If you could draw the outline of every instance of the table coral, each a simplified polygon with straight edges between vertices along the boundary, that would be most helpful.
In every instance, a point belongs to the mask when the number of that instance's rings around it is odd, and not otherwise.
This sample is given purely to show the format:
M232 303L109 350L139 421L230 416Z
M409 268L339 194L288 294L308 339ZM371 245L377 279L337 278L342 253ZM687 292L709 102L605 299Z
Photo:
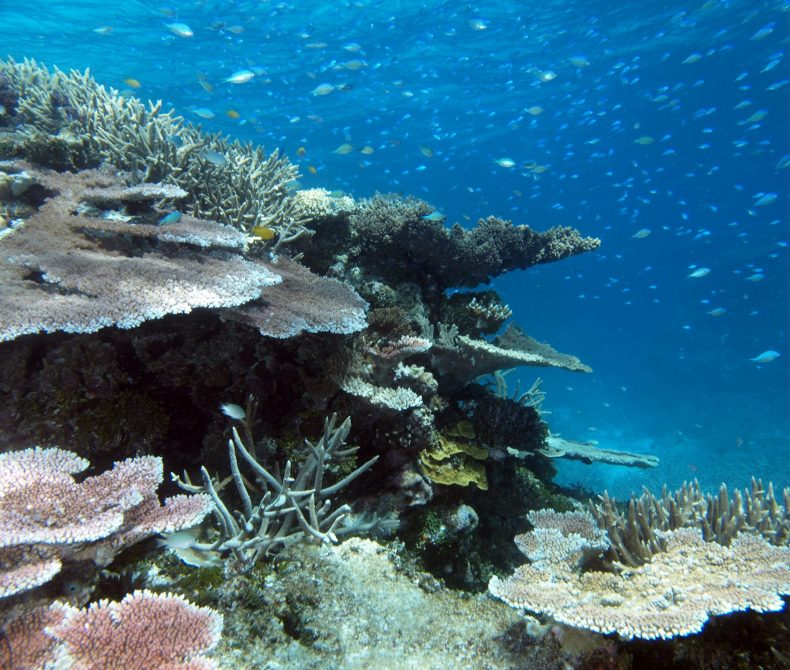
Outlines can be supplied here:
M521 566L507 580L494 576L489 583L490 592L514 607L547 615L564 624L603 633L618 633L622 638L666 639L700 632L709 617L747 609L763 612L782 610L784 604L781 595L790 593L790 547L772 545L758 535L739 533L728 547L704 540L699 529L684 528L663 533L664 548L643 565L616 573L582 569L588 555L600 552L609 542L598 529L598 535L591 535L583 528L598 528L589 514L575 512L547 516L532 512L530 519L536 529L516 538L517 544L532 562ZM575 518L580 515L587 517L587 524L579 525Z

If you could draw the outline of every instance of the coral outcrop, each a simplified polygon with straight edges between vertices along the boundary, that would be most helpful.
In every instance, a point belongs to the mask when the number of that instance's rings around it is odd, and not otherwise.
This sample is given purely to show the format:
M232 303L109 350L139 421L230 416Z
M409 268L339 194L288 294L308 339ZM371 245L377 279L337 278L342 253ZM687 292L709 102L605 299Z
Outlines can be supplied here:
M704 540L700 530L689 528L660 532L663 547L641 566L615 572L585 567L609 546L608 536L589 513L575 512L560 514L543 511L529 514L534 530L516 537L516 544L530 560L507 579L493 577L489 584L490 592L514 607L546 615L563 624L603 633L617 633L623 638L665 639L700 632L709 617L749 609L759 612L780 611L784 605L782 595L790 592L790 547L772 545L758 535L742 532L734 536L728 547Z
M554 228L542 234L524 225L518 225L493 217L479 220L474 228L467 230L458 225L448 229L441 220L425 218L433 209L419 200L377 196L371 199L360 202L351 217L352 244L356 243L355 255L369 259L359 264L372 269L392 283L404 280L416 280L423 288L440 291L452 287L474 287L510 270L525 269L533 265L550 262L595 249L600 245L600 239L585 238L572 228Z
M93 332L110 325L131 329L143 322L200 308L241 308L221 313L257 327L261 333L277 337L291 337L304 330L348 333L365 328L366 303L339 280L320 278L287 258L270 264L247 254L247 236L230 226L182 215L175 222L162 223L166 211L171 211L185 193L166 185L129 185L108 169L66 173L36 169L26 163L0 164L12 179L12 198L29 207L29 215L0 239L0 278L5 286L0 299L0 342L39 331ZM282 283L281 289L259 301L265 288ZM13 198L13 183L23 185Z
M45 449L36 448L0 454L0 599L5 599L5 607L12 607L15 601L9 598L20 595L29 600L31 590L46 584L62 572L69 578L107 566L120 551L157 533L175 531L197 525L212 509L211 499L204 495L171 497L161 506L155 492L163 480L162 459L152 456L129 459L116 463L112 470L77 482L73 477L89 467L88 461L72 453L55 448Z
M211 670L219 667L205 655L217 645L222 629L222 616L214 610L195 606L181 596L167 593L159 594L147 591L135 591L119 602L98 601L84 610L61 604L36 610L13 621L5 630L5 645L9 663L3 666L10 670L30 670L35 668L70 667L86 670L99 670L112 667L121 667L131 670Z
M7 125L15 129L0 140L1 153L8 157L25 158L36 163L61 170L93 168L105 162L134 174L138 182L165 182L185 190L185 210L194 217L212 219L248 232L255 226L271 227L276 233L275 246L295 239L308 232L303 226L301 209L290 196L287 186L297 175L296 167L276 152L266 155L262 148L227 140L220 135L205 134L171 111L163 112L161 102L145 104L134 98L124 98L114 89L99 85L88 73L51 71L33 61L16 62L0 60L0 75L6 96Z
M387 667L519 668L628 667L622 640L669 638L697 633L711 616L738 610L779 611L787 587L788 495L754 481L750 491L704 496L695 485L619 505L605 495L585 512L553 512L580 507L553 483L553 457L652 468L656 458L552 436L539 379L526 391L507 391L506 371L521 365L590 372L585 363L532 338L511 322L512 311L487 283L499 274L595 250L600 242L568 227L540 231L489 216L468 229L445 225L432 206L418 199L379 195L364 201L319 189L295 191L295 168L278 154L203 133L159 105L122 97L84 76L10 61L0 64L0 156L11 159L0 163L0 444L0 576L3 634L16 650L15 663L35 664L55 652L87 667L110 656L128 667L211 667L204 654L216 641L217 617L174 596L135 591L143 586L182 593L224 611L232 629L220 648L232 667L383 667L406 647L412 655ZM552 620L546 625L524 620L501 601L481 594L492 573L505 573L520 561L511 536L531 562L507 579L491 578L490 589L499 599ZM163 466L187 473L176 479L195 496L157 500ZM142 616L171 619L165 632L138 626ZM362 532L395 540L386 546L343 536ZM21 450L29 444L61 444L77 454L55 449ZM130 640L136 655L116 646L118 635ZM157 543L141 540L180 528ZM212 521L183 533L210 512ZM571 638L587 651L569 652ZM162 544L189 563L182 566Z

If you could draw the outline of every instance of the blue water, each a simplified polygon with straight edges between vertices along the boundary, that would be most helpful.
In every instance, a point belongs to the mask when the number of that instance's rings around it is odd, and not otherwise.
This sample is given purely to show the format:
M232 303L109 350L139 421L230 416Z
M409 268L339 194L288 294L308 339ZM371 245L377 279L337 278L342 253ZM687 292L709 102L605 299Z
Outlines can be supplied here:
M652 471L561 463L559 479L625 495L633 490L698 477L705 487L745 485L752 474L790 485L790 192L790 158L790 3L743 1L616 3L598 0L478 3L438 2L121 2L31 0L0 5L0 52L68 69L90 68L97 81L144 98L161 99L202 127L282 150L301 166L303 186L345 190L359 197L392 190L421 196L463 226L491 214L539 228L568 224L603 240L600 252L501 277L495 284L529 334L577 355L595 369L589 376L542 370L550 428L568 438L599 441L600 446L654 453L663 461ZM242 68L256 73L246 84L224 82ZM749 361L768 349L783 354L766 365ZM194 36L178 37L166 24L187 23ZM534 369L519 371L525 384L533 382ZM698 268L709 268L707 276L689 277ZM205 120L195 111L209 110L215 117ZM343 144L353 145L350 153L335 152Z

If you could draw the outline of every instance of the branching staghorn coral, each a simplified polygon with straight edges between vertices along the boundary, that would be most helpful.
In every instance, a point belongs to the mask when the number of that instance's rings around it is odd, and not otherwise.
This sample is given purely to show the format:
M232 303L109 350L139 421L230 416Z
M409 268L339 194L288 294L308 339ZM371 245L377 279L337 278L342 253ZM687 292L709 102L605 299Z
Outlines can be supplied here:
M664 487L660 499L644 488L642 496L631 498L624 506L624 512L605 491L599 502L589 501L588 507L600 526L607 531L611 543L610 558L628 566L639 566L650 560L654 554L664 550L663 532L686 527L698 527L706 541L714 541L728 546L738 532L745 531L758 533L774 545L787 545L790 540L790 487L782 491L783 505L777 501L772 482L766 488L761 481L753 478L750 489L735 490L731 498L726 487L723 483L717 495L704 494L697 481L685 483L672 494Z
M256 226L270 228L277 234L274 244L275 248L311 233L304 226L307 216L288 191L287 184L297 178L297 168L276 151L267 156L262 148L229 140L217 134L206 134L171 111L162 112L162 101L145 105L135 98L124 98L114 89L99 85L88 73L50 71L30 59L18 64L10 59L0 62L0 88L8 100L7 111L13 124L23 124L16 147L17 155L49 165L59 150L64 155L58 166L64 168L96 167L104 161L133 173L138 181L171 183L187 191L186 210L195 217L216 220L247 232Z
M286 546L302 541L333 543L337 541L337 536L368 529L373 526L362 522L343 524L351 509L347 504L333 509L331 497L374 465L379 457L375 456L334 484L328 485L324 480L330 462L352 456L358 448L343 448L351 426L349 417L336 428L336 414L324 421L323 435L316 443L304 440L311 454L295 470L290 459L280 474L278 467L271 472L259 462L234 427L232 439L228 440L228 453L233 482L242 503L242 509L233 513L219 496L218 489L205 467L201 469L203 486L195 486L187 479L173 478L183 489L195 493L200 492L209 495L215 504L214 514L220 536L212 543L191 543L191 554L206 562L216 563L218 558L233 557L224 563L232 572L248 573L260 559L274 554ZM262 493L257 503L253 503L251 492L253 487L247 483L239 465L239 457L249 466ZM247 426L247 440L251 441L251 432Z
M516 537L516 543L531 562L521 566L507 579L492 577L489 583L490 592L514 607L549 616L561 623L602 633L616 633L625 638L665 639L699 632L710 616L750 609L758 612L779 611L785 606L781 595L790 593L790 547L772 545L759 536L744 532L735 535L729 547L704 540L699 529L685 528L660 533L664 548L642 566L623 570L618 573L584 568L590 559L607 547L608 538L589 513L575 512L562 514L544 510L529 514L535 530Z
M511 394L508 386L507 375L513 372L514 368L510 368L503 370L494 370L491 374L493 380L487 384L492 388L493 395L498 398L504 400L509 400L523 407L531 407L542 416L551 413L542 409L543 402L545 401L546 394L542 389L542 379L538 376L526 392L521 390L521 381L517 380L516 387Z

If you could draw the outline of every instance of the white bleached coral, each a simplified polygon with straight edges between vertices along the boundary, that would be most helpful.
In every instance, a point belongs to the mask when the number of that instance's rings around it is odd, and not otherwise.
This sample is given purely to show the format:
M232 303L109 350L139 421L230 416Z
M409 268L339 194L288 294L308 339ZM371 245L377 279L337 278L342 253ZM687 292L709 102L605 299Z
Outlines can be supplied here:
M292 196L295 203L295 207L305 219L321 219L337 215L344 212L353 212L357 206L353 198L347 195L333 195L330 191L320 188L305 189L294 192Z
M340 387L347 393L362 399L376 407L397 412L402 412L423 406L423 400L418 394L405 386L391 387L378 386L358 377L346 377L341 382Z

